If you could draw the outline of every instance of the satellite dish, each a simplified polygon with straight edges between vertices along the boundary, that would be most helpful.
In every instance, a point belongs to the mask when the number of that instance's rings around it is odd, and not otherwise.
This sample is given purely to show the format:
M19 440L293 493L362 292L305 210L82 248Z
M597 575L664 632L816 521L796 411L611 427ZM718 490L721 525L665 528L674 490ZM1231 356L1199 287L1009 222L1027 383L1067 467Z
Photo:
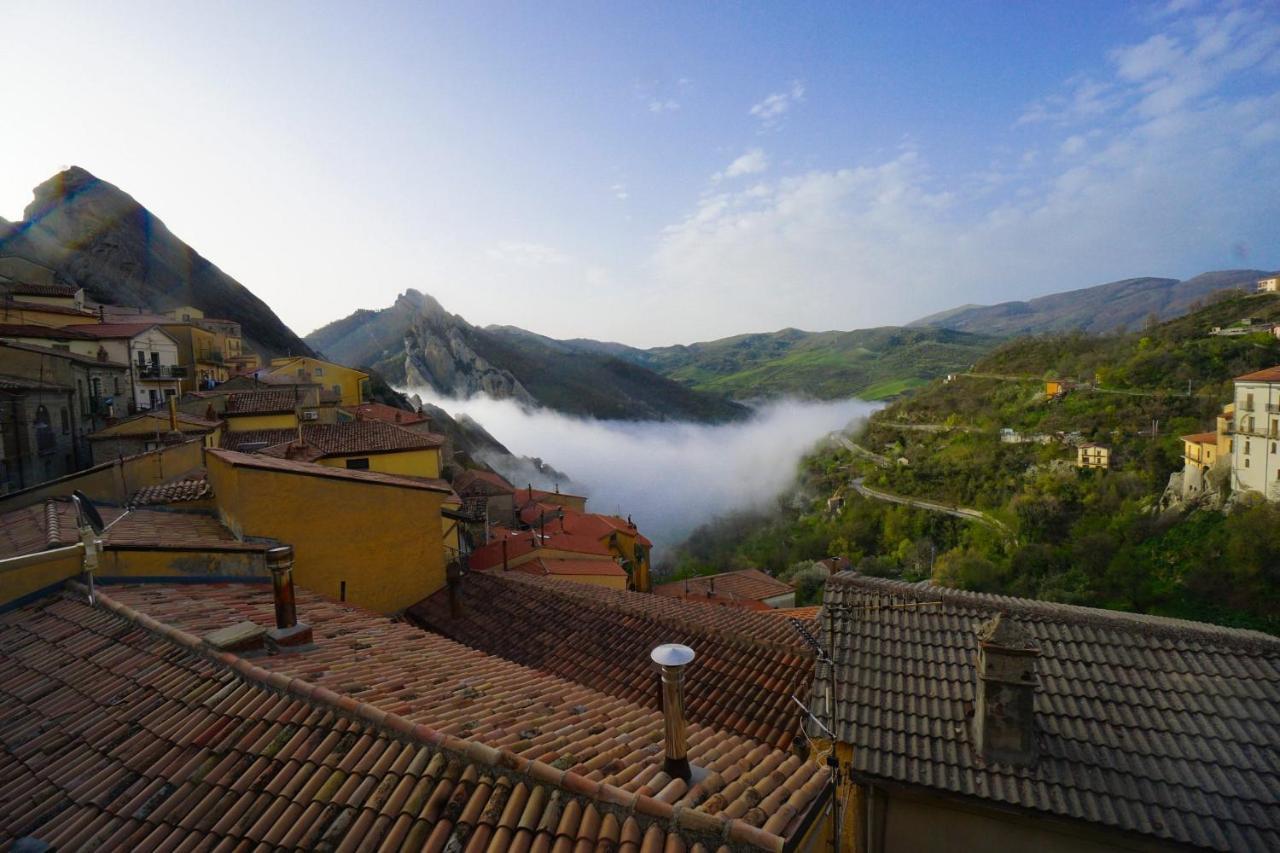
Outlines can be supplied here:
M97 534L101 534L105 528L103 520L98 510L89 497L79 490L75 490L72 494L72 500L77 510L79 526L87 525Z

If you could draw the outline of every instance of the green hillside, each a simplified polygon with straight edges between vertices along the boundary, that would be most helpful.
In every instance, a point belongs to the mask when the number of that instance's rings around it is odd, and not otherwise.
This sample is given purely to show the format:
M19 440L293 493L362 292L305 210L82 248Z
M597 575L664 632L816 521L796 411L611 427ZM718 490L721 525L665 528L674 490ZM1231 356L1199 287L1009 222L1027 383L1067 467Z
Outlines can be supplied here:
M751 565L776 573L794 572L803 561L844 555L863 572L935 581L964 588L1242 625L1280 633L1280 506L1242 499L1227 513L1202 508L1158 513L1158 503L1171 472L1181 468L1181 435L1207 429L1231 394L1231 377L1280 363L1280 342L1268 333L1216 338L1206 332L1246 316L1280 321L1280 296L1234 296L1141 332L1101 336L1078 333L1021 338L1002 345L976 363L971 374L929 383L879 412L852 439L863 453L833 441L805 459L795 490L768 516L723 519L695 533L674 557L675 569L684 573ZM1061 432L1112 447L1113 471L1077 470L1074 447ZM861 495L851 482L885 495L969 508L982 514L981 522ZM1061 399L1047 399L1043 380L1050 377L1079 383ZM1047 443L1004 443L999 438L1001 428L1048 437ZM826 511L832 495L845 499L837 512Z
M694 389L745 399L797 394L823 399L836 399L854 396L872 399L890 398L939 376L965 369L998 343L993 337L941 329L913 329L885 327L845 332L810 332L788 329L773 333L743 335L709 342L647 350L635 358L643 365Z

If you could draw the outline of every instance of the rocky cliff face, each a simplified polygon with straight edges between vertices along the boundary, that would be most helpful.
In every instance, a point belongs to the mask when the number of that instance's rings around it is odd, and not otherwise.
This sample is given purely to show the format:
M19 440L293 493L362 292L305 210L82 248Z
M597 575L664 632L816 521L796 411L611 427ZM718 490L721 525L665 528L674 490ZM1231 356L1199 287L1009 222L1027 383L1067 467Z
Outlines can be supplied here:
M478 394L485 394L496 399L511 399L530 405L537 403L532 395L510 371L494 366L472 348L470 339L475 330L461 318L446 312L434 298L411 289L397 300L413 306L415 312L404 334L403 343L405 385L418 387L427 386L446 396L466 398Z
M181 305L193 305L211 316L238 321L251 346L264 355L312 354L311 349L280 320L264 302L169 231L162 221L122 190L78 167L72 167L39 185L21 223L0 223L0 255L17 255L53 269L68 280L78 283L97 301L161 311Z

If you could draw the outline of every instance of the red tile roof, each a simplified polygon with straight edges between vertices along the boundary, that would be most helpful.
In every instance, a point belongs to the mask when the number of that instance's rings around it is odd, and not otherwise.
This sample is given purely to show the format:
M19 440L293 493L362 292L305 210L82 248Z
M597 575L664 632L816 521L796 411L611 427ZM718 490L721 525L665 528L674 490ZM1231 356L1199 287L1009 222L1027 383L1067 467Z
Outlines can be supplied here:
M212 489L208 481L206 473L202 472L200 474L141 489L130 498L129 505L135 507L190 502L212 497Z
M131 338L157 326L159 324L148 322L138 322L136 323L109 323L85 324L76 326L76 330L92 338L103 339Z
M282 428L278 429L250 430L234 431L224 430L221 435L220 442L221 448L229 450L238 451L243 447L251 444L269 447L293 440L297 435L297 430L293 428Z
M453 618L446 590L410 607L405 615L419 625L481 650L570 679L585 686L659 710L649 652L664 641L689 645L698 656L685 673L687 714L691 720L742 734L786 750L800 732L801 712L792 697L805 702L812 685L814 656L784 620L752 612L509 572L467 573L459 591L463 615Z
M651 547L651 541L641 534L635 525L622 517L591 513L582 513L559 507L553 507L558 511L556 519L548 521L545 527L548 534L563 532L575 535L584 535L599 539L616 533L635 538L640 544ZM550 511L547 518L551 519Z
M564 492L524 487L514 490L514 498L517 506L522 506L530 502L545 502L550 498L562 497L585 501L586 497Z
M447 494L451 491L447 482L436 479L392 475L366 470L354 470L327 466L309 462L297 461L255 454L241 453L218 448L206 448L204 452L235 466L332 479L355 481L375 485L383 485L440 492Z
M1199 444L1216 444L1218 439L1218 434L1215 432L1205 432L1201 433L1181 436L1181 440L1188 442Z
M249 391L234 392L226 397L226 416L290 413L302 403L302 397L291 389L281 389L277 390Z
M267 659L268 668L203 645L200 637L149 619L104 591L96 610L79 599L50 596L0 618L0 842L30 836L61 850L129 850L238 848L413 851L538 849L728 851L728 844L777 848L779 839L740 820L718 820L675 809L660 797L636 796L547 764L440 731L317 685L306 677L287 677ZM457 697L449 703L463 712L469 700ZM307 653L275 656L304 662Z
M791 586L755 568L696 577L655 586L653 592L659 595L686 598L706 598L710 597L760 602L773 597L787 594L793 591Z
M123 419L88 436L90 440L112 439L121 436L115 428L135 421L148 420L157 422L156 429L162 433L169 430L169 415L167 411L158 410L143 413ZM209 420L179 411L176 416L179 423L179 431L185 434L202 434L211 432L223 423L217 420Z
M499 528L494 530L489 543L473 550L469 559L470 567L477 570L485 570L499 567L503 564L504 544L508 563L515 558L540 550L552 550L608 557L612 556L608 546L597 539L586 535L572 535L561 533L543 538L536 530L526 531L504 531Z
M110 527L102 537L106 549L146 549L196 551L261 551L267 548L265 544L241 542L212 515L192 512L169 512L141 509L132 511L122 519L123 509L103 506L99 508L104 520ZM75 509L69 500L50 499L24 508L0 514L0 557L11 557L74 544L80 542Z
M312 699L412 733L421 731L428 740L485 762L485 774L530 773L534 779L598 801L659 818L675 829L698 822L723 839L779 849L826 785L826 770L789 752L693 721L689 726L689 758L694 765L708 769L708 776L691 787L661 771L662 715L645 704L629 702L571 681L480 652L435 634L298 589L298 617L312 626L315 646L299 653L271 655L248 661L222 655L238 672L257 673L282 690L303 689ZM271 625L274 609L270 592L263 585L149 584L109 588L103 598L132 608L176 630L200 634L246 620ZM379 755L360 750L367 765L376 765ZM449 775L466 779L465 763ZM310 750L320 740L303 740ZM399 783L386 781L388 791Z
M625 579L630 576L616 561L609 559L540 558L536 558L515 568L519 572L540 576L567 577L595 576L614 577Z
M465 497L481 494L514 494L514 487L499 475L493 472L475 469L469 469L460 473L454 478L453 485L458 494Z
M71 307L40 303L35 303L17 300L4 300L3 309L19 311L35 311L82 317L93 316L92 313Z
M303 441L320 449L325 456L377 453L436 448L443 444L445 437L433 434L414 432L388 423L374 420L327 424L302 424Z
M33 324L0 324L0 336L29 338L37 338L55 340L91 340L95 337L76 331L84 326L50 327Z
M96 357L38 345L5 341L0 341L0 347L2 347L56 357L78 363L122 370L129 370L128 364L100 359ZM6 328L0 325L0 329ZM4 332L0 332L1 337Z
M1280 365L1268 368L1236 377L1234 381L1251 381L1274 382L1280 382Z
M426 415L401 409L382 403L373 402L361 404L353 409L357 419L374 420L404 426L408 426L430 421L430 417Z

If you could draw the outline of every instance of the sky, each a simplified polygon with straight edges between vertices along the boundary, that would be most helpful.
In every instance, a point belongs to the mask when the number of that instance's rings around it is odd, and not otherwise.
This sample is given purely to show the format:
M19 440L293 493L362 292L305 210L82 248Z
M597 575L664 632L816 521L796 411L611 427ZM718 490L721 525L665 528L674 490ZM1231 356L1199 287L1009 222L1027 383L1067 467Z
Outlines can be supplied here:
M512 324L557 337L591 337L650 347L781 328L844 329L903 323L956 305L1018 299L1135 276L1186 277L1215 268L1280 268L1280 4L1174 2L606 3L98 3L0 1L7 71L0 79L6 129L0 136L0 217L19 218L36 184L74 163L131 193L183 239L261 297L300 335L360 308L384 307L406 288L420 288L475 324Z

